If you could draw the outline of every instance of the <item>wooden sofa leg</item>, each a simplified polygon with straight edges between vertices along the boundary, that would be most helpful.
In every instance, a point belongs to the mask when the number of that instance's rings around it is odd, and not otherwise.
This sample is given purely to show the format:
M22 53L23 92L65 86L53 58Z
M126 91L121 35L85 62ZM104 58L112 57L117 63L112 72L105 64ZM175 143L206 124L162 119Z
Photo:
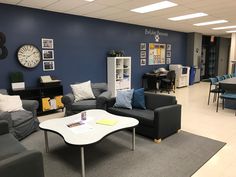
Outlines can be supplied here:
M161 142L161 139L154 139L154 142L158 144Z

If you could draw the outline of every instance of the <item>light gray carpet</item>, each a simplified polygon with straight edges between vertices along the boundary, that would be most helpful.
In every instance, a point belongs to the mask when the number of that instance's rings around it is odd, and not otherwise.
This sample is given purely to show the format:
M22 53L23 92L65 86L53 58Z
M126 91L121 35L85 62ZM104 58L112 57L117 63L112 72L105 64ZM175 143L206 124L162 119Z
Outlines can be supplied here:
M98 143L85 147L86 177L189 177L194 173L218 151L225 145L225 143L199 136L182 131L164 140L160 144L156 144L151 140L136 134L136 150L131 152L131 132L121 131L107 137ZM46 177L80 177L80 151L79 147L66 145L60 136L49 132L49 138L50 152L45 154L44 145L44 135L42 131L38 131L21 142L29 149L36 149L43 152L45 173Z

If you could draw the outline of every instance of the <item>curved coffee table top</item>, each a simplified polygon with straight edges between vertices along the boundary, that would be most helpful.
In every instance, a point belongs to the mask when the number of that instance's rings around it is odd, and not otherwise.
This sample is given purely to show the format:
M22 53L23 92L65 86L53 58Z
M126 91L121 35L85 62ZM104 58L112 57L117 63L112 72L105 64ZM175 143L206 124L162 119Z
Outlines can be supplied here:
M137 119L129 117L118 116L99 109L94 109L85 111L83 112L86 112L86 120L81 122L85 123L84 124L80 125L70 128L66 125L76 122L80 122L81 120L81 113L66 117L62 118L48 120L41 123L40 123L39 127L44 130L51 131L60 134L64 139L66 143L74 145L81 145L81 146L90 144L95 143L99 141L104 137L112 133L120 130L137 126L139 122ZM118 120L116 124L111 126L107 125L97 124L96 121L100 119L113 119Z

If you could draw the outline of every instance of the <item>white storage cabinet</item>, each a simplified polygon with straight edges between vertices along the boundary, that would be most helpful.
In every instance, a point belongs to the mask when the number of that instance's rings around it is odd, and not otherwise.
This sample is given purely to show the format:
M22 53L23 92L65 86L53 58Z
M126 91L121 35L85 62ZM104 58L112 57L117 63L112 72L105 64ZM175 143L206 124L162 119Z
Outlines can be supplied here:
M131 57L108 57L107 60L107 73L108 91L109 89L112 93L112 97L116 97L117 93L117 90L126 90L131 89Z

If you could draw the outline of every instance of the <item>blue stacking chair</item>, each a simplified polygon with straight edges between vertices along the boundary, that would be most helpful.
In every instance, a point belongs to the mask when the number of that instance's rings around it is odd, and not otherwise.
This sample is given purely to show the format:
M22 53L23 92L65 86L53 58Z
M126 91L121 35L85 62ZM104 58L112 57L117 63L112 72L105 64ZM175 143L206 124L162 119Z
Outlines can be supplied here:
M222 76L224 77L222 78L227 79L231 77L227 74L226 74Z
M222 76L216 76L216 77L218 81L218 82L224 80L224 77Z
M222 100L222 109L224 109L225 101L226 99L231 100L235 100L236 102L236 93L231 89L233 88L227 87L229 88L224 88L224 92L220 93L222 94L220 96L218 92L217 105L216 112L218 112L219 100L220 97ZM219 83L219 87L221 90L221 87ZM235 115L236 117L236 113L235 111Z
M210 85L208 99L208 104L209 106L210 98L211 93L215 93L214 94L213 102L217 100L216 99L217 94L221 92L220 88L218 86L218 79L216 78L209 78L210 82Z

